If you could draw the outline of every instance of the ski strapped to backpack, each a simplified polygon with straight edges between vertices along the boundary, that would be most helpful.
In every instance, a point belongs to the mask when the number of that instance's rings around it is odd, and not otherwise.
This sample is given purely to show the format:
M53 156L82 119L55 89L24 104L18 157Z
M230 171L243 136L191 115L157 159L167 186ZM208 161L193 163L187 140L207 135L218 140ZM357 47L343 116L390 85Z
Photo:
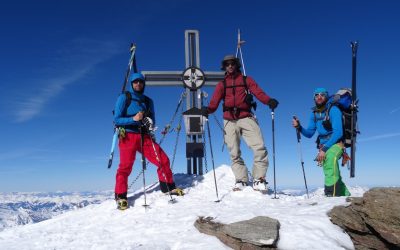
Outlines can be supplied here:
M332 106L337 106L340 110L342 114L343 130L343 136L342 140L346 148L350 148L351 152L350 157L346 154L343 155L344 161L350 160L350 178L355 177L355 162L356 142L357 136L360 132L357 125L358 101L356 93L356 86L357 88L356 79L357 57L358 42L356 41L351 42L352 56L352 88L343 88L339 90L336 94L329 98L327 103L328 107L326 111L326 115L323 122L323 125L326 130L330 131L332 130L332 126L329 119L329 112ZM314 110L314 116L315 122L317 119L316 114ZM317 139L317 148L319 145L319 136Z
M225 78L223 81L224 90L223 95L223 111L239 112L242 110L250 112L252 107L255 111L257 107L257 103L254 100L252 93L249 90L247 84L247 76L243 75L242 74L243 83L238 85L227 86ZM250 107L250 109L246 109L246 110L238 108L239 107L226 107L225 105L226 89L228 88L232 88L233 90L233 94L235 94L235 88L237 87L245 87L245 92L246 94L245 101Z
M135 54L136 50L136 46L133 42L130 47L130 54L127 71L126 72L124 82L122 88L122 93L124 92L129 78L129 76L133 68L133 72L137 72L136 59ZM118 128L119 127L114 127L114 132L111 149L108 161L108 168L111 168L113 161L114 152L116 143L118 137L120 132Z
M351 153L350 174L350 178L356 177L355 176L355 163L356 141L356 136L358 132L357 129L357 117L358 109L357 88L356 79L357 59L358 41L353 41L349 44L351 44L352 54L352 108L352 125L351 130L353 133L354 137L352 140Z

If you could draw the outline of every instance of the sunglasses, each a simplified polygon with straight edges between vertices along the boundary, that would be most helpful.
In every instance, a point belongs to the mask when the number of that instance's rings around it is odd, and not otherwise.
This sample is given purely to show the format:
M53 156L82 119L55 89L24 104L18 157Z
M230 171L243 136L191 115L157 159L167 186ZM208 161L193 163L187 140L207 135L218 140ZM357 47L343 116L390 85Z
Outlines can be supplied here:
M326 97L326 93L315 93L314 96L314 98L319 97L317 96Z
M136 84L142 83L143 85L144 81L140 80L136 80L131 83Z
M225 63L224 64L225 67L232 66L236 66L236 62L234 61L229 61Z

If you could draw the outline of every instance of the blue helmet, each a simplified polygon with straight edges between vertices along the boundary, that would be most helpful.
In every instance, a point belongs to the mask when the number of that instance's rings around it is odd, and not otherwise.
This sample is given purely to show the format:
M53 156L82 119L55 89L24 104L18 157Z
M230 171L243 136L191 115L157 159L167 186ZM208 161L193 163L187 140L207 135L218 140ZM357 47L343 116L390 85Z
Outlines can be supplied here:
M144 83L145 81L145 76L144 78L143 74L139 73L133 73L132 75L131 73L130 79L130 83L138 79L143 81Z
M319 93L325 94L326 97L330 96L328 95L328 91L324 88L318 87L320 88L316 88L314 91L314 96L317 94L321 94Z

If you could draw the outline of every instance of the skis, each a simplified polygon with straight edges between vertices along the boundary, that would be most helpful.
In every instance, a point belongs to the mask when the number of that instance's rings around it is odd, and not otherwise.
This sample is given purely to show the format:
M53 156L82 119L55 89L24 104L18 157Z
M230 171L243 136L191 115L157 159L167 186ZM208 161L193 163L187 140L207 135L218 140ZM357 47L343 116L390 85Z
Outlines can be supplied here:
M114 133L112 143L109 159L108 164L108 168L111 168L113 160L114 153L116 142L118 138L119 130L116 126L114 129Z
M136 59L135 57L136 45L132 43L130 47L130 56L128 64L128 66L125 77L124 82L122 89L122 93L126 92L125 91L126 85L129 79L130 74L133 67L133 72L137 73ZM111 168L113 160L114 153L115 147L117 141L119 130L116 126L114 129L114 133L112 142L111 151L109 157L108 164L108 168Z
M352 54L352 108L351 113L352 117L351 122L351 137L352 135L351 144L351 153L350 174L350 178L356 177L355 176L355 163L356 141L356 137L358 132L357 129L357 118L358 106L357 108L358 102L356 88L356 75L357 57L358 41L353 41L355 42L351 42Z

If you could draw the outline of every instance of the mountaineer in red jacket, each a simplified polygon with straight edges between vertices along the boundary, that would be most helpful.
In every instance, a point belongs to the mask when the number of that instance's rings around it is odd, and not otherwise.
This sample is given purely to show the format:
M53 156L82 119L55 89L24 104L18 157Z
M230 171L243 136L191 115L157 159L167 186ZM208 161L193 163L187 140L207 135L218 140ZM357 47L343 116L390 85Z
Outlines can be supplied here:
M240 70L241 65L239 59L232 55L226 55L221 64L221 69L226 71L224 80L220 81L216 87L208 107L203 107L202 112L205 116L216 111L221 101L223 101L224 135L224 140L229 150L232 163L232 170L235 176L236 181L234 191L241 190L248 185L248 172L244 162L241 156L240 141L242 136L246 144L254 151L254 158L252 175L254 179L253 186L254 190L267 191L267 183L265 178L268 166L268 153L265 146L261 130L255 117L251 110L256 104L253 100L253 94L261 103L268 105L273 111L278 105L278 101L268 96L251 77L243 75Z

